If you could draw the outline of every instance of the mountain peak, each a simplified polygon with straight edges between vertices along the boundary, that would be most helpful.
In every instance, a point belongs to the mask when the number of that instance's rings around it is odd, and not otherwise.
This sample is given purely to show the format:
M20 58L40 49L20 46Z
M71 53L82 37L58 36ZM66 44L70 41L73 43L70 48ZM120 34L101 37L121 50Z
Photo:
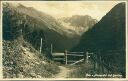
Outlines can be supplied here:
M27 8L25 6L19 3L17 7L20 8Z

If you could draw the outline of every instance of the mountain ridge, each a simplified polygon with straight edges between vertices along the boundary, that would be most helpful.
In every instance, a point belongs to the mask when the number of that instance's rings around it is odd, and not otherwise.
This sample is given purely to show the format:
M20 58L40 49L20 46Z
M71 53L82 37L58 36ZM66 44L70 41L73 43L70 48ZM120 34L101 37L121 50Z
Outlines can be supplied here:
M80 41L78 45L71 50L74 51L85 51L92 52L96 54L99 54L104 60L105 64L107 64L111 63L111 67L113 70L113 71L121 73L123 76L124 78L126 74L125 75L126 70L125 65L126 59L126 33L125 35L126 21L125 6L126 6L125 3L120 3L115 6L103 17L102 18L97 24L95 24L93 28L83 34Z
M61 51L62 53L62 51L71 49L73 47L78 44L79 40L81 35L77 32L76 32L77 30L68 29L68 28L64 26L66 25L62 25L61 22L59 22L53 17L45 13L41 12L37 10L32 7L27 7L21 4L18 4L16 7L12 6L12 9L16 10L18 13L27 15L31 17L35 20L38 21L38 24L41 25L36 27L41 27L39 29L43 30L44 33L47 41L48 42L48 46L50 46L50 44L53 44L53 50L56 51ZM58 47L60 46L64 46L62 48Z
M65 17L58 19L61 23L65 25L66 23L67 28L69 25L69 29L72 29L77 31L77 34L78 32L80 36L81 35L85 32L92 28L98 21L97 20L92 18L91 16L87 15L74 15L70 17Z

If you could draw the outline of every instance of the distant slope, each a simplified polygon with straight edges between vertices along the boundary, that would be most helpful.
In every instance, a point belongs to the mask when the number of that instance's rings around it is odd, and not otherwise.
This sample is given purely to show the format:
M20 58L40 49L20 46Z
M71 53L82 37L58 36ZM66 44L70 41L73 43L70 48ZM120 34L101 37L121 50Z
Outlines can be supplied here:
M12 11L16 12L20 15L21 15L20 19L25 19L22 21L18 21L24 24L21 29L23 29L23 31L25 34L29 31L32 31L28 34L23 36L25 37L24 38L28 40L31 44L35 43L37 44L33 46L37 49L39 49L41 36L39 35L44 35L43 38L46 42L47 40L47 46L50 47L50 44L53 44L53 52L63 52L65 50L70 50L70 49L78 44L81 34L90 28L96 23L94 19L93 19L89 16L78 16L77 19L75 19L73 18L77 16L74 16L68 20L68 22L72 21L74 22L72 23L77 23L73 21L75 21L78 19L82 19L83 23L77 22L86 27L83 27L79 28L74 26L72 30L71 27L63 24L57 20L53 17L45 13L39 11L31 7L26 7L21 4L14 5L10 3L9 5ZM29 21L24 21L26 19ZM87 25L85 25L83 24L87 23ZM26 25L31 24L28 26ZM89 22L86 21L89 20ZM33 37L31 36L32 34L33 36ZM85 23L83 22L85 21ZM84 21L83 20L84 18Z
M13 9L14 9L20 13L20 14L24 14L29 16L38 21L38 24L40 24L39 29L43 30L44 34L45 34L48 46L50 46L51 42L53 44L54 50L52 51L64 51L66 49L70 49L78 43L79 39L80 36L74 31L69 30L67 29L62 25L58 22L57 21L55 18L49 15L42 12L38 11L33 8L29 7L26 7L20 4L21 5L16 6L18 7L13 7Z
M123 74L123 78L125 75L125 52L126 48L125 33L126 22L125 20L126 16L125 11L125 3L119 3L106 14L93 28L83 34L81 38L80 42L77 46L72 49L72 51L82 51L99 52L100 50L100 54L105 60L105 62L106 64L111 63L111 67L113 68L113 71L120 72Z

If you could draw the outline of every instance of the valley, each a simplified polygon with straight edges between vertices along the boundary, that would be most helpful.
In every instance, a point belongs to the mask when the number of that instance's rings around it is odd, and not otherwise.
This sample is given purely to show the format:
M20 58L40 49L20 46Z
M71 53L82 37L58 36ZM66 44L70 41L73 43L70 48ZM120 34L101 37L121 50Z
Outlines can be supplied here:
M125 29L126 25L125 18L125 3L120 3L116 5L105 15L104 15L100 21L88 15L73 15L70 17L66 17L56 18L44 12L39 11L32 7L28 7L21 4L14 5L13 3L8 3L6 2L2 4L3 6L3 12L2 10L3 16L3 55L2 60L3 58L3 77L6 78L124 78L126 75L126 70L125 66L126 58ZM108 76L111 74L116 75L121 75L119 76ZM106 76L99 76L104 75Z

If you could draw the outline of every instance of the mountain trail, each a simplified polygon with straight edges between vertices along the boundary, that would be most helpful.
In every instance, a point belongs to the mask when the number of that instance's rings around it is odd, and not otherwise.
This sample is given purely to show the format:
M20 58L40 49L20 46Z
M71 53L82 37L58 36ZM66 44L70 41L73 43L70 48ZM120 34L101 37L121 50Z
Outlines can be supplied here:
M71 71L72 70L64 66L59 66L60 70L60 72L53 77L56 78L67 78L69 74Z

